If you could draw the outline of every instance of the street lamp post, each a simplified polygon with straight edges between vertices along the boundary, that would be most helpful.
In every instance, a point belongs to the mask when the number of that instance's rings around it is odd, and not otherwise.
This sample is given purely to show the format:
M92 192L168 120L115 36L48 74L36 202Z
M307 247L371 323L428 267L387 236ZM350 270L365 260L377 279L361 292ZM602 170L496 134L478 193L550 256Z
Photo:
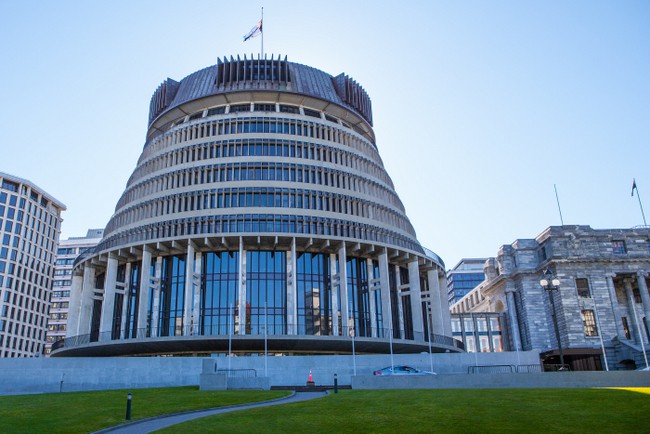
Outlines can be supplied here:
M556 308L552 292L558 290L560 286L560 281L549 269L545 269L542 277L540 281L540 284L544 290L548 292L552 308L552 315L554 324L555 332L560 358L561 369L564 369L564 357L558 324Z

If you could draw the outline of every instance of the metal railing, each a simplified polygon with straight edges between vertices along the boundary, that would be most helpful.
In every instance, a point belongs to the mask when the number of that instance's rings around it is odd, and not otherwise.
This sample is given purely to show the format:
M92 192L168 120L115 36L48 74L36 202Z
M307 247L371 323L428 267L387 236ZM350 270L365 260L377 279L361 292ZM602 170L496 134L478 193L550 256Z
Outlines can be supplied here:
M464 344L460 341L448 336L433 334L429 336L422 332L414 332L406 336L400 336L391 329L383 328L372 328L368 327L361 333L354 327L339 327L338 330L323 326L299 324L288 324L247 327L244 334L239 333L239 326L221 324L210 326L178 326L161 328L157 327L141 328L130 331L126 334L114 331L98 332L64 338L54 343L51 348L54 351L63 348L73 348L87 345L96 342L127 341L133 339L154 339L170 337L206 336L223 338L243 336L256 336L260 337L287 336L337 337L353 339L378 339L384 341L390 340L402 343L406 341L422 345L443 346L464 350Z
M468 366L468 374L499 374L506 373L504 374L515 373L540 373L544 371L542 365L538 364L530 364L526 365L476 365Z
M237 377L238 378L252 378L257 377L257 373L255 369L219 369L215 372L220 375L225 375L228 377L233 378Z

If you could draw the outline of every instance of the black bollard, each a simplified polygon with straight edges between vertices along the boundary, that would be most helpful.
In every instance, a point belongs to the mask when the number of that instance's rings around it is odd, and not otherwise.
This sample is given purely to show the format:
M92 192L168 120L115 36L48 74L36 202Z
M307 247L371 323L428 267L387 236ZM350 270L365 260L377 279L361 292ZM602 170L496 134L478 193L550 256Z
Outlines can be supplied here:
M334 393L338 393L338 384L337 375L335 372L334 377Z
M131 420L131 413L132 395L130 391L127 396L126 418L126 420Z

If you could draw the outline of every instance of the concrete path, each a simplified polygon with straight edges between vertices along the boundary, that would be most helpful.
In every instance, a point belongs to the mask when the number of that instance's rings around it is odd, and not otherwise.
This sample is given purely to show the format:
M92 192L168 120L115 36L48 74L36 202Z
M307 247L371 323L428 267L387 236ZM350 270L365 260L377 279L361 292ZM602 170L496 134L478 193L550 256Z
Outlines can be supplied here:
M208 416L252 408L256 408L309 400L326 396L328 392L295 392L290 396L273 400L246 404L230 406L166 415L140 420L119 425L96 432L99 433L140 434L150 433L154 431L187 421Z

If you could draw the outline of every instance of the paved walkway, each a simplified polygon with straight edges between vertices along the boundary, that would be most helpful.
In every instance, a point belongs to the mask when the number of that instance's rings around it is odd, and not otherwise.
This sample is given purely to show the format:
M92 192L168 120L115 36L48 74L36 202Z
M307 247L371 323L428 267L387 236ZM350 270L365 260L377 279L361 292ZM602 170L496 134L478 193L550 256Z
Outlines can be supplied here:
M295 392L294 394L281 398L273 400L246 404L230 406L166 415L141 420L119 425L96 432L99 433L141 434L148 433L177 424L191 420L208 416L246 409L263 407L296 402L319 398L326 396L328 392Z

